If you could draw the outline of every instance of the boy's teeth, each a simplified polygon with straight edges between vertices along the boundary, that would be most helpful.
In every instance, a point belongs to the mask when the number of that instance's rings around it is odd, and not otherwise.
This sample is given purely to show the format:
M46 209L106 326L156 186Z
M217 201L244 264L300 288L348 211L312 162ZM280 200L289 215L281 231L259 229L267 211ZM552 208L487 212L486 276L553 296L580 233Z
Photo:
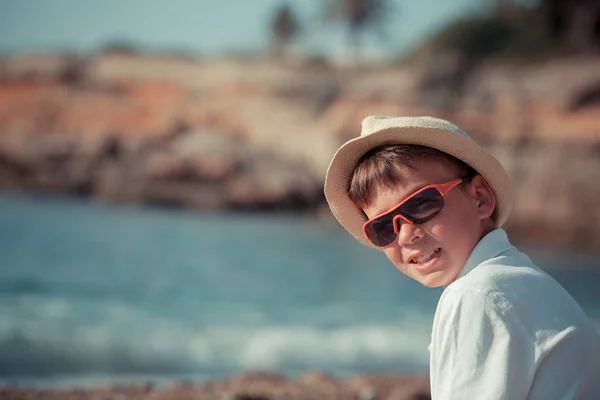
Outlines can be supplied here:
M415 263L419 264L429 260L432 257L437 253L439 249L437 249L418 257L412 260L413 263Z

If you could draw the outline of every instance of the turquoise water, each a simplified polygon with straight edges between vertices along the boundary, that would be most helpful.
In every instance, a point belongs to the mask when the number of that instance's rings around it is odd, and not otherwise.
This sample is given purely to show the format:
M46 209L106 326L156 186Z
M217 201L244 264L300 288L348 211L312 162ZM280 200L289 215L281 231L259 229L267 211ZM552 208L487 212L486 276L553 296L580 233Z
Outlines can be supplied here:
M274 370L293 376L317 369L342 377L377 371L427 372L429 334L439 290L427 289L398 273L381 253L360 246L335 224L304 217L237 214L206 214L182 211L111 206L67 199L28 196L0 192L0 382L41 386L141 380L212 379L248 370ZM600 321L600 266L595 255L543 249L529 249L530 256L565 286L594 321Z

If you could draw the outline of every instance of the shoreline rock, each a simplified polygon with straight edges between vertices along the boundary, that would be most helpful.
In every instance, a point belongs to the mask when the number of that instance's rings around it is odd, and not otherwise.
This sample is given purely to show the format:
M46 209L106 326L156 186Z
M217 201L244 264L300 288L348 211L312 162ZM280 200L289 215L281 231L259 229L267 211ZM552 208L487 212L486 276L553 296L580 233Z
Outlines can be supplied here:
M256 59L197 59L146 54L108 53L85 56L53 54L0 56L0 188L15 188L96 198L108 202L135 203L206 210L227 210L304 212L322 216L325 202L322 191L325 169L340 143L358 134L362 118L369 114L434 115L454 120L502 161L515 185L516 205L506 227L523 243L564 246L600 250L600 181L600 57L558 60L538 65L491 64L480 67L462 79L460 91L455 91L455 84L427 69L394 65L347 69L301 62L295 64Z
M157 386L145 383L117 386L99 386L85 389L75 388L46 389L21 388L6 386L0 388L0 398L7 400L70 400L99 399L140 400L182 399L231 400L310 400L334 400L425 400L431 398L428 378L424 376L417 376L397 374L383 374L367 375L341 380L320 372L312 372L295 380L289 379L280 374L267 372L251 372L232 377L226 380L220 380L198 383L183 381Z

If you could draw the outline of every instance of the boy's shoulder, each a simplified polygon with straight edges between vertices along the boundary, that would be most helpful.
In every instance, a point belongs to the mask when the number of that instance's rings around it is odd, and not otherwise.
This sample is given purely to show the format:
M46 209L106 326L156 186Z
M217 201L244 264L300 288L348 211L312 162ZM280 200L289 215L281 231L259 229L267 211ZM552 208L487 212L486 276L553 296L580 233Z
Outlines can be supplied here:
M442 297L455 296L463 292L477 293L481 295L506 292L518 287L536 282L541 283L549 283L554 280L535 265L529 257L511 244L504 229L499 228L490 232L481 239L473 249L457 279L446 288Z
M545 291L551 291L546 280L552 278L536 267L526 255L513 248L505 251L501 254L483 261L472 268L463 276L456 280L445 289L440 298L438 306L438 312L444 309L470 307L477 305L487 309L494 309L498 311L511 308L528 296L521 296L526 291L533 288L543 287Z
M471 269L463 276L456 280L445 289L440 300L446 297L455 299L466 296L480 299L489 298L499 299L503 298L510 303L529 297L528 293L536 292L540 295L553 295L556 290L564 290L552 277L535 265L527 255L513 247L495 256L482 261Z
M436 312L436 319L443 320L452 315L456 318L462 316L468 319L477 319L485 316L499 319L514 326L519 326L533 336L540 326L552 326L558 330L569 326L588 328L589 321L577 303L571 296L555 279L533 264L528 256L513 247L495 257L485 260L446 288L440 298Z

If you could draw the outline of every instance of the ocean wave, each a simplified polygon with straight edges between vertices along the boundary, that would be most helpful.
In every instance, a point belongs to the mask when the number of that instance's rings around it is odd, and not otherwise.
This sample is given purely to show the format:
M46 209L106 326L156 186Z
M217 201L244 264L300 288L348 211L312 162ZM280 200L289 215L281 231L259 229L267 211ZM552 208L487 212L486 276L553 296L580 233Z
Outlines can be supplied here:
M223 326L195 331L164 327L157 327L127 334L101 327L89 328L69 336L60 336L39 332L5 332L0 338L0 377L22 376L39 377L66 374L165 374L200 373L208 376L247 370L275 370L291 374L315 369L333 372L352 371L360 372L382 370L426 370L428 337L423 327L390 325L361 325L327 329L304 326L273 325L257 328L241 326Z

